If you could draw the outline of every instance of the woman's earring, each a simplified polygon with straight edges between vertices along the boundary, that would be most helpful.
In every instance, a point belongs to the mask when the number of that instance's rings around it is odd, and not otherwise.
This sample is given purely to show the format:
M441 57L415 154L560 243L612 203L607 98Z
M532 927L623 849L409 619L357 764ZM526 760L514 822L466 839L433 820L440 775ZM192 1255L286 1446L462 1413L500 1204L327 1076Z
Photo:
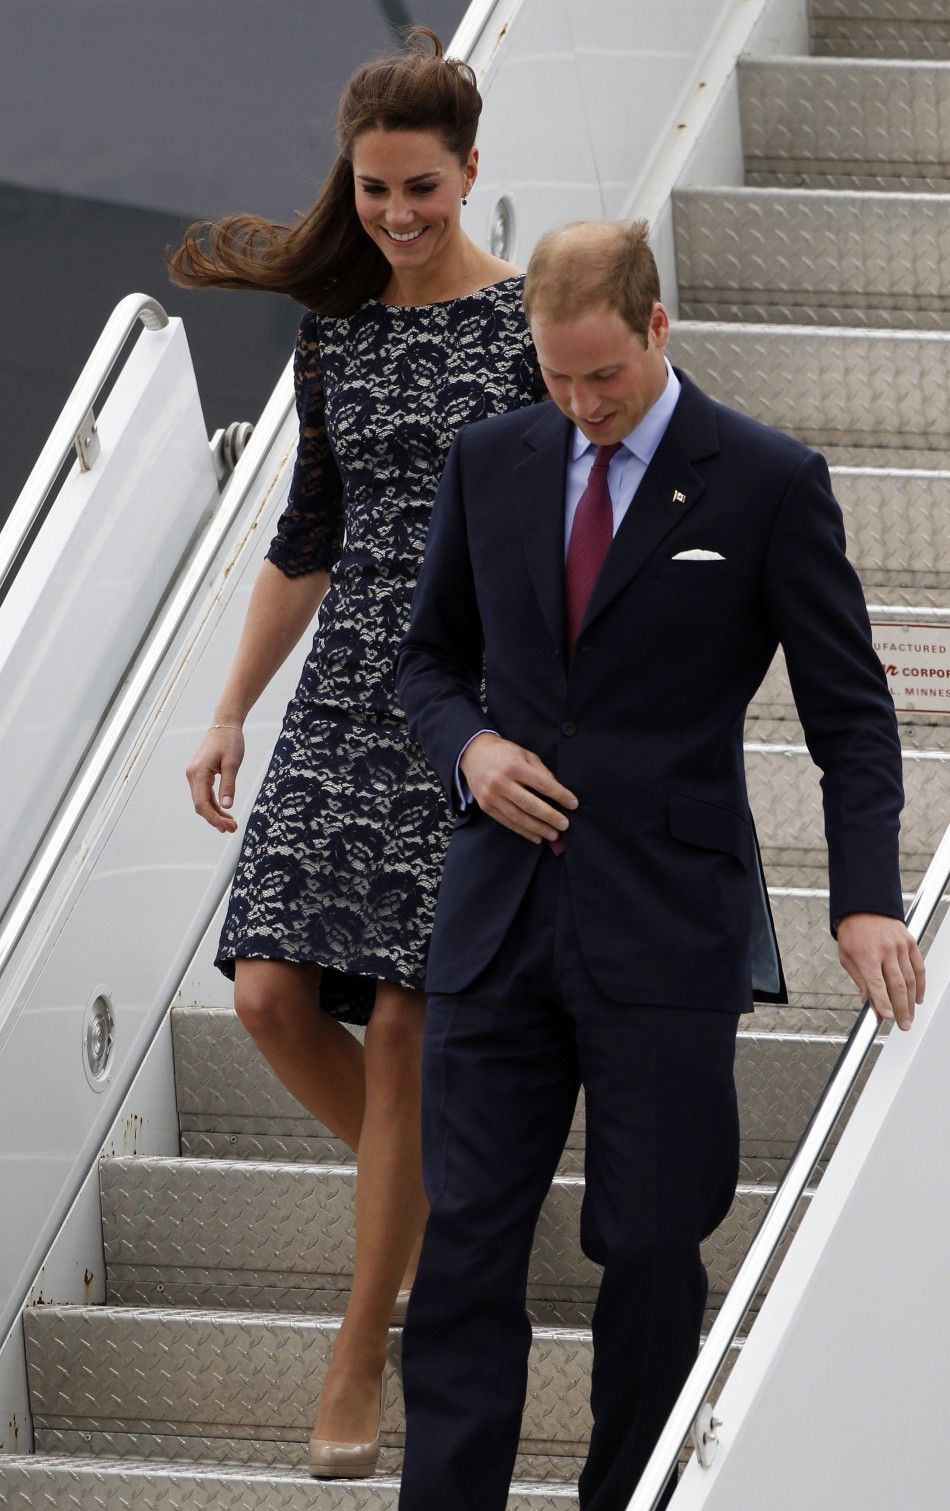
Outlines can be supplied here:
M468 198L467 195L462 197L462 201L461 202L463 206L467 206L468 202Z

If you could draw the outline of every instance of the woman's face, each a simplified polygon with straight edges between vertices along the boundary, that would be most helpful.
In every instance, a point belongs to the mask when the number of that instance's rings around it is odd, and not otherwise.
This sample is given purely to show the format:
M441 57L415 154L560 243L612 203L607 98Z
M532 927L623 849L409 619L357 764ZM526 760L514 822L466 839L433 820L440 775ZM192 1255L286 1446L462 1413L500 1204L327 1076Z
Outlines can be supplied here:
M477 170L477 152L474 148L464 166L435 134L424 131L375 129L360 134L353 147L353 167L356 210L365 232L379 246L394 270L422 268L458 234L461 200L473 184Z

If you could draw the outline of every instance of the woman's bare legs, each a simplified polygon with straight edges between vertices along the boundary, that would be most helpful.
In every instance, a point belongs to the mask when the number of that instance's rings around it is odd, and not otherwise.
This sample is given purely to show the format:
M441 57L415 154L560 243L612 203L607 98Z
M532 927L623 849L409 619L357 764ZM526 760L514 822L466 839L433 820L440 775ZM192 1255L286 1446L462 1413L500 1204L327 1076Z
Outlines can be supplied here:
M379 982L373 1014L366 1031L364 1064L366 1092L365 1114L359 1147L356 1201L356 1258L351 1296L324 1385L314 1433L319 1438L342 1442L369 1442L377 1429L380 1377L384 1368L391 1311L408 1266L413 1274L428 1209L421 1174L420 1115L420 1071L425 995Z
M362 1045L341 1023L318 1010L320 967L273 960L238 959L235 963L235 1008L237 1015L284 1086L319 1121L356 1152L358 1147L365 1108L364 1053Z
M420 1126L420 1071L425 995L380 981L364 1046L338 1021L317 1010L320 968L282 961L237 960L234 1002L239 1018L283 1084L308 1111L357 1152L356 1259L351 1296L322 1393L315 1436L341 1442L369 1441L376 1432L380 1376L385 1364L389 1323L396 1294L415 1274L427 1210L421 1175Z

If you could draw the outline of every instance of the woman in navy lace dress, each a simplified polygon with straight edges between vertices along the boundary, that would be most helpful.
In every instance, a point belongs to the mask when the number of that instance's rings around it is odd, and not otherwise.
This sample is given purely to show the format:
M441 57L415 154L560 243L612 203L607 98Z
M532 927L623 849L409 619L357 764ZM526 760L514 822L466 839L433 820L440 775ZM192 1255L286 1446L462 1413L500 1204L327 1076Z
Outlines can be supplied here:
M341 155L316 208L291 231L244 216L191 232L171 265L181 283L281 289L305 304L294 360L301 442L288 504L255 586L240 646L208 731L187 773L197 811L223 833L238 827L229 811L243 750L241 726L254 701L320 609L316 633L246 831L216 963L235 980L235 1010L282 1081L319 1120L357 1151L356 1258L351 1297L325 1382L310 1451L311 1470L318 1475L371 1474L378 1456L381 1384L389 1324L411 1282L426 1212L419 1152L419 1086L425 956L450 822L445 796L407 729L395 695L395 662L422 556L432 504L449 445L464 423L534 402L543 392L521 306L521 275L479 248L460 229L461 208L478 170L473 142L481 103L470 70L443 57L435 35L419 29L411 52L367 66L351 79L339 111ZM366 1023L364 1047L342 1023Z

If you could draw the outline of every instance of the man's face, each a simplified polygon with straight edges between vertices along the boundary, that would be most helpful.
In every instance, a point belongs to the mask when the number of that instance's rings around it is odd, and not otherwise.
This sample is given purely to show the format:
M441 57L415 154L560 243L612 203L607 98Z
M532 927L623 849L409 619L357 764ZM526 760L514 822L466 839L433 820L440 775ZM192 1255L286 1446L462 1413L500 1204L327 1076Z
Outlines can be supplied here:
M664 306L655 303L645 346L642 337L633 331L617 311L602 307L589 310L568 321L548 321L536 314L531 321L531 329L545 382L553 400L595 445L607 445L623 440L635 427L664 391L667 379L664 353L669 337L669 319Z

